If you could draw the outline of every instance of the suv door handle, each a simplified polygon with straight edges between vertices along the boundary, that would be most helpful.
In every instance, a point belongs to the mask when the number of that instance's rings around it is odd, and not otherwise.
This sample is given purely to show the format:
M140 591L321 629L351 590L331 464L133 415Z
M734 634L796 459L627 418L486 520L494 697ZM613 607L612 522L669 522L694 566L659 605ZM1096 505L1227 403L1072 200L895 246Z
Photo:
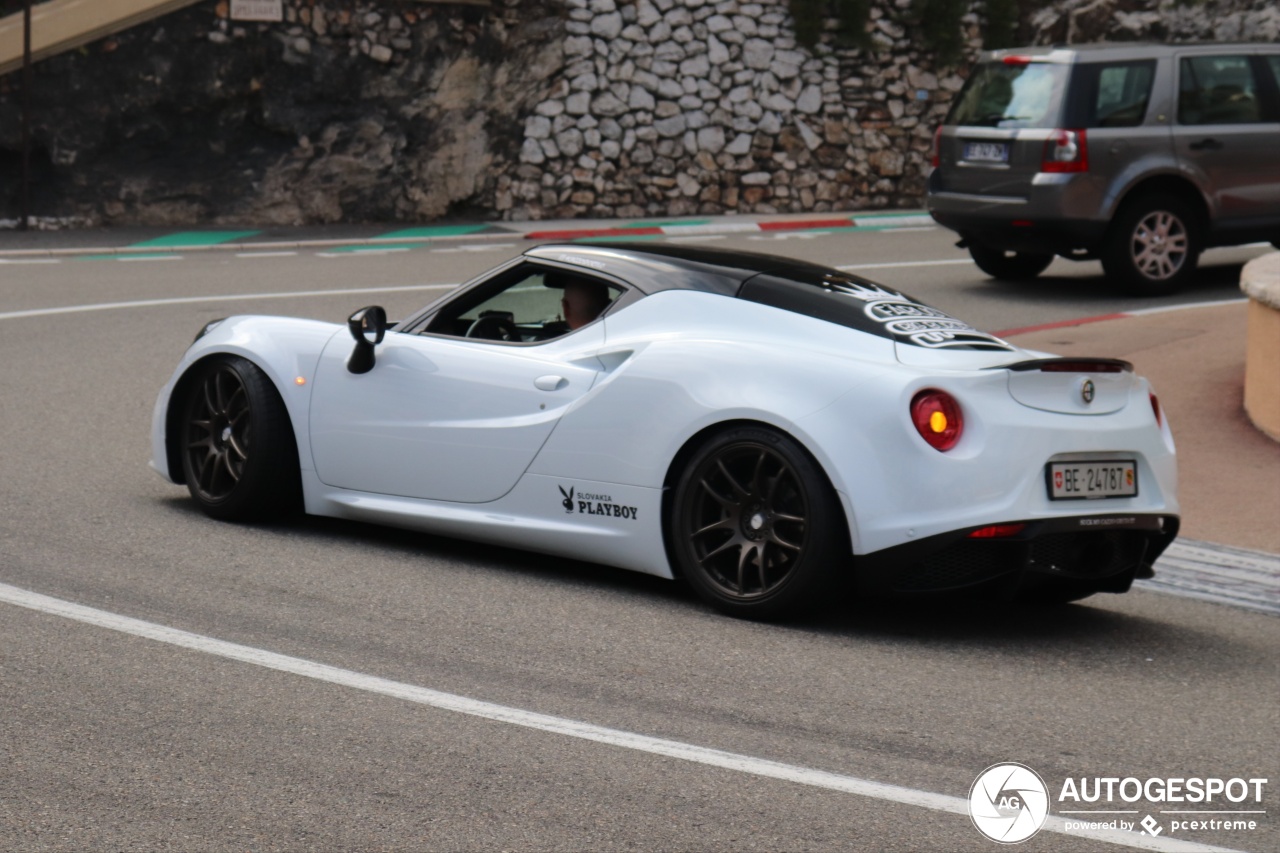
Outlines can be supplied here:
M1220 150L1225 146L1221 141L1211 138L1207 138L1194 143L1189 144L1189 148L1194 151L1211 150Z

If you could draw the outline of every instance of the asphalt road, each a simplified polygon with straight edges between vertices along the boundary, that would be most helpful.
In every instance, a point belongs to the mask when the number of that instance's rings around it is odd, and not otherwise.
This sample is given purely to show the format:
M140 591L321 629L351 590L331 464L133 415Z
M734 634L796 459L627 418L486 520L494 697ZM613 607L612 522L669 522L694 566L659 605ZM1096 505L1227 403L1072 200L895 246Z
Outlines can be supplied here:
M367 303L401 315L523 248L516 240L447 241L404 252L199 253L151 260L76 259L0 266L0 672L0 849L351 850L997 850L955 806L986 766L1016 760L1037 770L1055 796L1067 777L1270 779L1262 804L1182 806L1262 810L1256 830L1178 832L1166 824L1159 837L1128 835L1129 847L1183 840L1257 851L1280 849L1276 807L1280 620L1254 612L1142 590L1045 612L949 603L928 608L868 602L803 623L762 626L712 614L681 585L627 572L352 523L310 519L270 527L215 523L147 468L149 419L156 392L201 324L232 313L278 313L340 320ZM989 330L1007 329L1161 304L1113 295L1096 265L1058 262L1036 283L997 285L966 263L942 230L719 239L719 245L802 255L878 278ZM1196 284L1171 302L1236 299L1239 263L1261 249L1211 252ZM1022 849L1080 851L1123 847L1046 829ZM90 609L59 615L60 601Z

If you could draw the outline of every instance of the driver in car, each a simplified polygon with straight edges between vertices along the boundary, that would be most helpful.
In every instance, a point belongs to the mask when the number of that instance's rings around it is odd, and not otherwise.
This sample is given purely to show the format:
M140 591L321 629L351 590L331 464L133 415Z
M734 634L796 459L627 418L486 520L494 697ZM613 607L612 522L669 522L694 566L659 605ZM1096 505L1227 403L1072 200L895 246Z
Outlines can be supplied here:
M548 282L548 286L562 286L564 292L561 302L562 315L570 330L574 330L593 321L610 304L610 296L607 286L598 282L566 276L556 283Z

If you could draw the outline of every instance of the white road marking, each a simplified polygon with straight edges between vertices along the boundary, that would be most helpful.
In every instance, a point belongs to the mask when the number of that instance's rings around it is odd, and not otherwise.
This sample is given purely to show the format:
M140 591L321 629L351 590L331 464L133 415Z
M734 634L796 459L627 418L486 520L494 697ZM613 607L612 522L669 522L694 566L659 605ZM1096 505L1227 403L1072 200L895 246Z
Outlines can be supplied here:
M508 244L476 245L466 245L454 247L429 249L430 253L452 253L475 252L484 252L502 249L508 249L516 248L516 244L506 243Z
M1249 302L1247 298L1240 297L1232 299L1189 303L1140 309L1129 310L1121 313L1131 316L1139 316L1171 312L1191 309L1243 304Z
M1155 563L1156 575L1153 579L1134 582L1136 586L1166 593L1227 604L1280 616L1280 555L1180 538L1173 542Z
M411 251L411 247L359 247L341 251L316 253L316 257L329 258L335 258L361 256L380 255Z
M958 815L968 816L968 800L960 797L944 795L625 731L492 703L403 683L200 635L92 608L0 583L0 601L34 611L223 658L448 711L498 722L753 775ZM1169 838L1152 837L1119 830L1066 831L1067 819L1049 814L1043 831L1072 835L1137 849L1183 853L1214 853L1227 849Z
M294 298L355 295L371 293L407 292L452 289L458 284L434 284L428 285L394 286L382 287L228 295L180 297L36 309L0 313L0 320L28 318L144 307L160 307L172 305L247 301Z
M866 264L840 265L835 268L844 271L849 271L875 269L943 266L962 265L973 266L973 262L970 258L958 259L880 263Z
M259 258L296 257L299 253L295 251L267 251L263 252L244 252L236 253L236 258L244 258L248 259Z
M760 227L754 222L731 222L727 223L710 223L694 225L673 225L661 226L660 229L664 235L729 234L733 233L758 232Z
M5 259L0 257L0 264L56 264L62 261L56 258Z
M122 262L170 261L181 260L184 259L182 255L169 254L167 255L141 255L137 256L125 255L118 255L113 259Z
M727 235L717 234L695 235L686 236L676 236L668 238L667 242L676 243L689 243L693 244L700 243L713 242L727 239Z
M751 241L770 241L811 240L823 236L828 236L833 232L820 230L812 231L798 231L773 232L749 236L747 239Z

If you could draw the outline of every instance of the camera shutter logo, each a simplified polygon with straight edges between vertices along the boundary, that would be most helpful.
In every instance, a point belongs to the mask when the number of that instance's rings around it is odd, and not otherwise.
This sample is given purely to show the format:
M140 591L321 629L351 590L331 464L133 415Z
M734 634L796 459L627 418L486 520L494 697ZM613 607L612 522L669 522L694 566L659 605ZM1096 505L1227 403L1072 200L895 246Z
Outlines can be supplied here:
M978 776L970 790L969 801L969 813L976 828L988 838L999 843L1012 844L1023 842L1034 836L1043 826L1049 810L1049 795L1043 779L1032 769L1017 763L1002 763L991 766Z

